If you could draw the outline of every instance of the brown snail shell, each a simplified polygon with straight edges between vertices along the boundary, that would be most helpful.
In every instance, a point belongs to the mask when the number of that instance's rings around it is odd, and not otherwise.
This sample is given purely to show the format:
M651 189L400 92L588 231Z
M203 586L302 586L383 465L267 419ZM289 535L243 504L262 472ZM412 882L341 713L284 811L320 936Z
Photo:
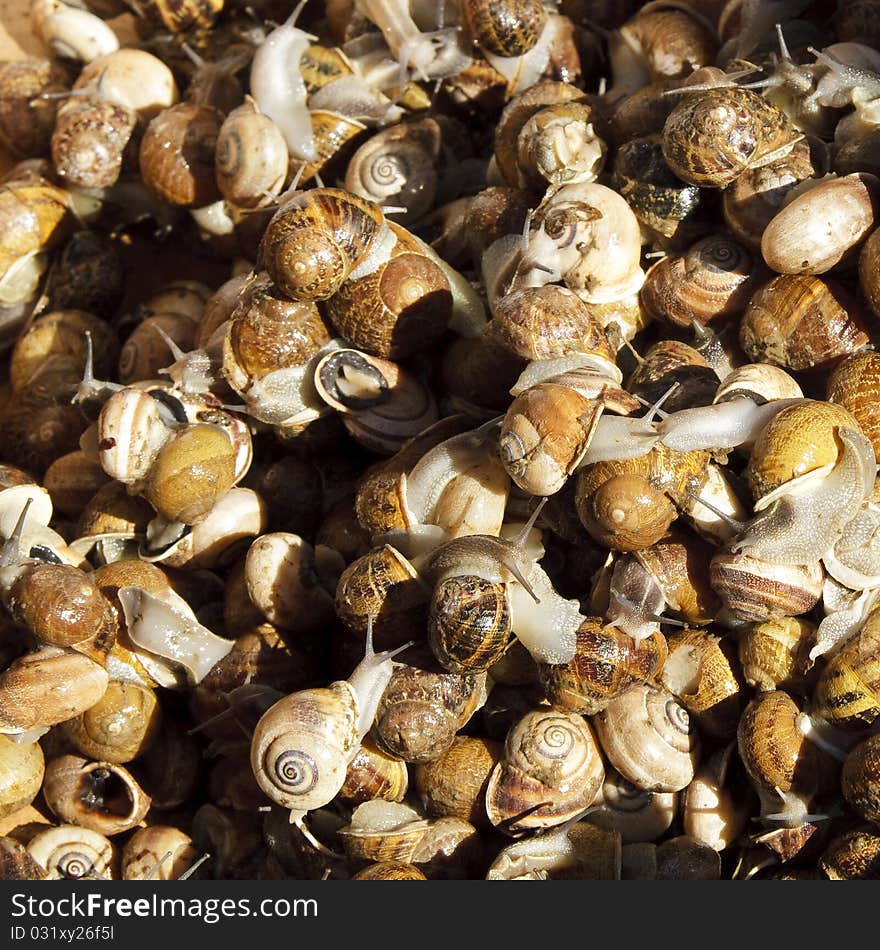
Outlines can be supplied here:
M184 33L193 28L210 29L223 9L225 0L186 0L182 2L172 3L167 0L142 0L142 15L147 17L152 21L163 26L173 34Z
M236 479L234 449L226 433L216 425L197 424L184 427L160 448L147 476L144 495L160 516L167 521L191 524L203 518L226 492L233 487Z
M718 377L701 351L690 345L674 339L656 341L647 351L643 358L625 380L628 391L652 403L665 396L664 411L674 412L679 409L708 404L717 386ZM679 384L670 395L669 390L675 383Z
M135 129L136 115L132 110L110 101L94 98L74 98L59 107L51 142L52 157L60 178L71 185L82 188L104 188L115 184L122 171L126 148Z
M369 735L362 740L361 747L348 766L345 781L339 793L340 798L354 805L377 799L395 802L403 801L409 786L408 770L405 763L389 756L378 747Z
M868 350L854 353L844 358L835 368L828 379L826 397L829 402L842 406L856 419L860 429L871 441L875 451L875 457L880 458L880 415L877 396L880 391L880 355Z
M651 316L667 319L677 326L691 327L695 320L702 324L728 320L743 311L755 288L758 278L751 256L745 248L725 235L711 235L698 241L685 252L663 258L649 269L641 293L642 299Z
M429 762L439 757L452 743L456 734L468 721L483 701L486 676L484 672L473 674L442 672L401 664L396 668L380 702L373 728L373 736L379 747L387 753L411 763Z
M222 113L211 107L184 102L160 112L148 125L140 144L139 165L144 184L160 198L175 206L187 208L199 208L212 203L221 197L215 178L214 161L217 137L223 121Z
M505 586L473 575L466 574L446 578L438 583L432 595L428 617L428 642L436 659L444 668L453 672L474 672L486 670L505 654L513 635L509 606Z
M640 10L619 28L619 33L629 48L636 52L651 80L663 78L683 78L691 75L694 70L715 62L718 50L715 36L701 16L695 15L691 8L660 4L659 8L655 7Z
M511 729L505 742L504 757L493 770L486 792L486 810L492 824L511 834L533 828L545 828L560 824L587 808L597 795L605 776L603 759L591 727L584 718L576 714L553 710L536 710L523 716Z
M68 517L76 519L98 490L110 480L97 461L87 456L79 450L59 457L46 470L43 481L52 498L53 506L56 510Z
M474 736L457 736L448 749L437 760L416 765L414 769L414 787L428 815L439 817L456 817L469 822L480 830L491 827L486 813L485 796L491 773L503 756L503 745L499 742Z
M837 432L842 426L860 431L856 419L842 406L822 400L811 400L801 404L789 406L779 412L762 430L752 448L745 475L750 488L759 508L765 507L793 480L837 461L842 448Z
M547 12L540 0L506 0L502 3L491 3L486 0L466 0L461 6L464 20L479 45L490 52L502 57L516 57L524 55L536 44L547 19Z
M109 836L132 829L140 823L150 808L151 799L124 766L106 762L92 761L73 755L62 755L47 763L43 790L47 805L60 819Z
M4 735L0 735L0 761L2 765L0 783L0 818L5 818L32 802L39 792L42 785L45 765L42 747L36 742L28 744L15 742Z
M742 316L739 333L740 342L747 356L755 362L767 362L794 371L831 369L844 357L869 341L858 303L852 299L846 288L833 281L807 275L785 275L775 276L753 294Z
M661 589L669 609L677 613L690 624L699 625L711 622L717 614L719 607L718 599L711 587L708 568L714 549L712 545L693 534L672 530L668 535L649 547L640 549L635 557L657 582Z
M841 775L841 790L844 798L851 808L864 820L876 822L880 821L880 736L872 736L862 741L850 751L844 763Z
M830 880L877 880L880 876L880 834L877 834L875 826L864 826L836 836L827 846L819 861L819 865Z
M107 687L109 677L104 667L78 652L54 647L43 647L16 660L0 674L0 724L3 728L26 732L34 728L51 726L75 716L89 708L100 699Z
M576 353L593 354L614 363L614 356L601 325L592 315L590 309L574 292L555 284L512 291L499 299L495 306L492 319L484 332L484 339L525 360L553 359Z
M388 544L372 551L355 560L340 575L335 597L336 615L354 635L365 636L369 617L373 617L373 634L379 649L388 649L404 644L416 630L423 629L427 612L428 596L415 570L397 549Z
M878 256L880 252L880 229L876 229L868 238L863 245L859 257L859 269L860 285L864 295L871 309L875 315L880 315L880 281L877 276L878 272Z
M396 239L389 258L372 272L358 278L345 281L323 307L323 314L328 324L355 347L373 355L390 359L403 359L428 348L443 336L452 313L453 300L450 283L442 267L427 253L420 241L399 225L389 221L388 226Z
M118 859L115 846L104 834L73 824L62 824L39 832L27 843L27 851L32 860L45 870L48 880L70 879L75 880L95 877L112 879L116 877L116 867Z
M310 115L316 158L296 167L296 174L300 175L300 183L306 184L314 180L316 175L329 178L334 175L343 176L345 170L346 162L369 133L368 128L364 123L342 113L321 108L312 108ZM288 177L295 164L291 162Z
M570 663L558 665L538 664L539 676L546 697L555 708L590 716L594 715L609 704L615 696L619 695L635 683L652 680L662 668L667 654L666 640L658 631L645 638L637 645L633 638L611 625L606 625L599 617L587 617L577 631L577 651Z
M778 689L803 692L805 675L809 664L809 651L815 640L816 624L800 617L786 616L756 624L741 633L738 643L740 665L748 685L764 690Z
M647 684L637 684L616 698L603 710L599 712L593 720L602 749L611 764L634 785L647 791L678 791L686 787L694 776L699 751L699 737L687 712L667 690Z
M260 244L259 261L283 294L295 300L324 300L336 293L353 269L365 258L384 223L384 217L379 206L338 189L327 188L309 190L298 194L282 205L268 224Z
M0 880L4 881L23 880L48 880L49 876L46 870L32 857L23 844L11 837L4 836L0 838Z
M426 876L416 865L397 862L376 862L367 866L352 876L351 880L427 880Z
M92 759L119 764L124 764L138 757L156 737L161 723L161 710L153 690L133 682L112 679L105 694L94 706L62 725L62 731L80 753Z
M14 618L29 629L41 643L63 648L68 647L103 665L112 646L115 635L115 628L109 604L90 576L76 567L65 564L41 564L24 569L15 580L6 596L7 607Z
M723 188L747 170L771 162L787 153L804 135L796 130L787 116L756 92L738 87L719 87L687 95L670 113L663 127L663 152L669 166L684 181L703 187Z
M775 565L741 554L718 552L711 558L710 569L711 583L726 609L742 621L759 622L808 613L817 603L822 593L825 574L820 562L807 565Z
M637 787L611 768L608 773L588 818L590 823L600 828L618 833L624 844L645 841L652 841L662 836L670 827L675 818L679 800L679 792L650 792Z
M20 61L6 61L0 67L0 86L3 90L2 104L0 108L0 142L9 153L18 158L27 158L48 154L57 108L57 101L51 98L40 98L43 93L63 92L68 87L68 77L65 69L57 61L50 59L27 58Z
M822 182L788 202L766 226L761 242L762 253L768 266L776 272L788 274L822 274L853 255L857 247L875 226L880 206L880 179L870 173L855 173Z

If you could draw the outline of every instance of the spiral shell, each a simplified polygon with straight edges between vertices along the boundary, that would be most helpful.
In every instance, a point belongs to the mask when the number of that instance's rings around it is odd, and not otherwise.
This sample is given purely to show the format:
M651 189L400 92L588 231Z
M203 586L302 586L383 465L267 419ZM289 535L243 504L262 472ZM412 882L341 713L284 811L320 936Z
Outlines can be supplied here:
M353 269L365 258L384 223L384 217L377 205L339 189L325 188L301 192L282 205L266 227L259 249L259 261L283 294L295 300L324 300L336 293Z
M580 715L558 711L536 710L525 715L511 729L505 742L504 758L494 769L486 791L486 810L493 825L511 833L560 824L590 805L600 788L605 776L603 761L591 727Z
M136 114L128 108L106 100L86 98L70 100L59 108L51 142L52 155L59 177L73 186L84 188L104 188L115 184L122 171L124 153L135 127Z
M298 814L303 814L332 800L343 786L349 761L358 746L356 723L358 714L356 698L350 686L344 682L336 682L325 688L303 690L279 700L261 718L254 733L251 748L251 763L258 785L272 800Z
M607 830L619 833L624 844L652 841L662 836L670 827L675 818L680 796L677 792L649 792L635 786L614 770L609 770L595 805L589 816L590 823Z
M787 153L804 135L796 130L787 116L756 92L738 87L719 87L687 95L670 113L663 127L663 153L671 169L683 180L697 186L723 188L747 170L771 162Z
M725 235L710 235L694 244L684 253L665 257L650 268L641 292L642 301L653 316L665 318L677 326L690 327L695 320L702 324L725 321L739 314L746 306L755 288L758 278L751 256L745 248Z
M440 127L435 119L428 118L410 122L393 125L373 135L358 148L349 161L345 176L345 186L347 190L367 200L406 208L405 220L408 227L419 220L433 207L438 187L437 165L441 143Z
M767 621L751 626L740 635L738 647L740 664L747 684L763 690L782 689L788 691L804 691L804 678L809 665L809 650L815 641L816 624L799 617L789 616Z
M444 579L437 585L432 596L428 620L428 642L438 662L446 669L456 672L467 672L485 670L504 655L512 637L510 612L504 585L485 580L475 575L463 575Z
M836 836L829 843L819 860L820 868L830 880L880 880L880 838L874 826L863 826Z
M694 776L699 752L698 734L687 712L667 690L646 684L638 684L617 697L593 719L602 750L612 765L634 785L646 791L678 791L686 787Z
M873 351L860 351L844 358L831 373L827 383L827 398L828 402L840 405L856 419L862 432L871 440L875 453L875 458L880 458L880 399L880 356Z
M48 153L58 104L53 98L43 99L40 94L60 92L67 88L67 77L64 68L51 59L28 58L20 61L8 61L0 64L0 88L4 89L0 108L0 142L11 155L20 158L27 158Z
M259 112L253 100L249 99L226 116L217 134L215 157L215 172L217 186L225 199L240 207L253 208L265 203L267 194L276 195L280 193L288 172L289 156L286 141L282 132L269 117Z
M179 829L168 825L156 824L146 828L138 829L125 844L121 857L122 880L176 880L194 865L198 855L190 837Z
M116 851L111 841L101 833L73 824L62 824L37 833L27 844L27 851L31 858L47 871L49 880L67 879L76 880L95 877L115 877Z
M389 756L379 749L371 737L367 735L362 742L361 747L348 765L345 781L339 793L340 798L354 805L377 799L394 802L401 802L406 795L409 785L408 771L405 763Z
M536 44L547 19L547 12L541 0L503 0L497 3L486 0L466 0L462 5L463 15L468 28L482 47L495 55L503 57L518 57L524 55Z
M880 617L873 611L861 631L830 656L817 681L814 692L815 712L833 724L847 730L859 730L873 725L880 716Z
M712 586L721 599L723 606L741 620L758 623L789 616L797 616L809 612L817 603L822 594L825 573L820 562L804 565L773 565L747 555L718 552L712 558L710 565L710 577Z
M0 735L0 762L3 766L0 770L0 820L32 802L39 792L43 781L45 763L42 749L38 743L16 743L4 735Z

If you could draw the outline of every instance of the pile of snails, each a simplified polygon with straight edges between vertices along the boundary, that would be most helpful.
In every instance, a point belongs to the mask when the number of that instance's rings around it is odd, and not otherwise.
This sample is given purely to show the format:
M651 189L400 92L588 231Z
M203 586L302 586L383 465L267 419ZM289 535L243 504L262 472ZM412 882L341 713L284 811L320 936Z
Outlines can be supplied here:
M118 0L31 0L30 18L45 55L0 63L0 144L8 155L0 206L0 879L877 879L880 874L880 256L880 4L725 0L449 0L139 1L136 16Z

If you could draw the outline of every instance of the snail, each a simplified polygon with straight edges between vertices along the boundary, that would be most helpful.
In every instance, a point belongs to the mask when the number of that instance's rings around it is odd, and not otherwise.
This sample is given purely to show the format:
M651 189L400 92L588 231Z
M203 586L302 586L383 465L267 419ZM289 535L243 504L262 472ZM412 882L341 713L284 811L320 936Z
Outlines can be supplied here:
M783 689L788 692L804 692L809 649L816 635L816 625L802 617L782 617L756 624L743 631L738 643L739 659L747 684L763 690Z
M591 727L578 714L552 710L536 710L526 714L511 729L506 739L503 758L493 770L486 791L486 810L493 825L513 834L533 828L553 827L582 812L595 798L605 778L603 759Z
M98 89L102 99L132 109L143 122L149 122L162 111L176 104L179 99L179 91L171 69L158 57L142 49L131 47L123 47L115 51L96 57L83 67L73 86L74 91L85 89Z
M281 131L272 119L261 112L253 99L248 97L245 102L227 115L219 129L216 142L215 167L217 186L225 199L242 208L254 208L266 203L268 195L275 196L281 192L288 171L289 155L286 142Z
M198 856L189 836L173 826L160 824L136 830L123 847L120 861L123 880L179 880L185 872L192 867Z
M876 879L880 862L880 838L873 825L864 825L837 835L828 843L819 860L819 866L829 880L867 880Z
M614 770L610 768L586 820L597 827L619 834L623 844L654 840L662 836L672 825L678 809L680 794L676 792L648 792L635 786Z
M687 712L667 690L657 686L636 684L598 713L593 720L601 747L611 764L635 786L646 791L679 791L687 786L694 776L699 754L699 736Z
M877 822L880 817L880 759L878 759L878 736L873 736L862 741L852 748L845 759L841 774L841 791L846 802L863 820Z
M5 818L32 802L39 792L43 782L45 763L42 749L38 743L18 743L4 735L0 735L0 760L3 764L3 778L0 784L0 818Z
M669 115L663 127L663 154L672 171L685 181L701 187L724 188L749 169L770 163L784 156L804 136L794 128L786 115L757 93L737 86L702 88L691 85L682 88L686 95Z
M31 23L36 32L56 56L88 62L99 56L109 54L119 48L119 42L115 33L101 18L88 11L57 0L37 0L31 7Z
M48 155L58 102L55 98L42 97L42 93L62 93L68 86L67 72L60 64L50 58L30 58L19 61L6 60L0 67L0 84L4 91L4 104L0 112L0 141L9 154L18 158L30 158L36 155Z
M105 879L114 877L117 860L116 846L102 833L70 823L64 823L38 832L27 844L27 854L39 865L50 880L68 879L75 880L94 878Z
M119 179L130 152L129 145L136 126L136 113L126 106L97 97L70 98L59 107L51 140L52 157L60 179L72 186L83 188L102 188L111 186Z
M377 799L395 802L401 802L406 795L409 785L408 771L405 763L384 753L368 734L362 739L360 749L348 766L345 781L339 793L341 799L354 805Z
M877 685L878 654L877 615L872 610L862 628L831 653L816 682L813 694L813 713L833 725L849 732L857 732L873 725L880 713L880 706Z
M290 810L291 823L300 823L308 812L332 801L344 784L347 769L372 725L383 692L393 673L392 657L410 645L376 655L372 645L372 629L368 627L365 657L347 680L338 681L327 687L301 691L282 698L261 717L254 732L251 747L251 765L260 788L273 801Z
M694 840L721 852L735 842L745 829L749 812L748 796L739 789L730 774L736 745L732 742L715 752L699 767L694 778L682 794L682 820L685 833Z

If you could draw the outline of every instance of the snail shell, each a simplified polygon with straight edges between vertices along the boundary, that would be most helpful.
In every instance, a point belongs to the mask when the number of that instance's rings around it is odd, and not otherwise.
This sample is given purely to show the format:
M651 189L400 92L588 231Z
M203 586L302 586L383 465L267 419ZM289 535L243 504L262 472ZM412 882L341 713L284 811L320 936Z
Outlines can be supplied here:
M678 248L707 227L701 220L702 196L699 188L681 181L667 165L662 152L662 140L659 133L632 138L623 142L615 152L613 170L614 186L627 201L644 229L650 234L659 236L661 245Z
M0 840L0 880L7 881L20 880L49 880L49 874L30 854L23 845L12 837L2 836Z
M538 111L523 125L517 140L517 161L520 183L539 191L548 184L553 185L594 181L602 170L607 146L594 127L595 115L591 105L580 101L571 101L547 106Z
M466 574L446 578L438 583L432 595L428 620L428 642L436 659L444 668L454 672L474 672L486 670L504 655L513 635L505 585Z
M350 277L324 305L323 313L329 325L355 347L374 355L390 359L403 359L428 348L444 335L453 313L452 287L445 271L421 242L400 225L389 222L388 227L395 240L388 259L355 279Z
M861 631L830 655L817 680L814 692L815 714L846 730L859 730L871 726L880 716L880 638L878 634L878 615L873 611Z
M661 589L668 608L678 613L690 624L700 625L712 622L719 608L719 602L710 585L708 566L715 549L711 544L692 534L673 530L668 535L649 547L640 549L636 554L636 558L655 580Z
M855 418L861 430L871 441L874 448L876 458L880 458L880 415L877 396L880 391L880 356L871 351L855 352L844 358L832 372L827 384L827 401L841 406Z
M799 727L800 710L790 696L782 691L769 691L761 694L752 700L743 712L737 732L739 754L753 786L761 799L762 816L782 812L792 827L802 822L809 800L817 792L819 764L815 746L810 743Z
M340 576L335 595L335 614L351 632L358 636L364 636L367 630L368 618L372 617L374 636L382 648L391 648L406 642L414 630L424 629L428 597L413 566L396 548L386 544L379 549L369 552L351 563Z
M616 771L610 769L595 802L595 809L589 813L589 822L597 827L619 833L624 844L652 841L662 836L670 827L676 816L679 800L678 792L652 792L636 787Z
M56 61L48 59L29 58L19 61L8 61L0 65L0 89L4 90L0 109L0 142L13 157L24 158L48 154L57 108L57 100L40 98L43 93L55 93L64 91L68 84L66 70Z
M695 718L702 733L719 738L732 738L735 733L744 701L743 678L737 663L736 646L732 638L720 638L703 630L687 629L671 634L667 639L669 654L659 676L660 681L685 707Z
M112 102L100 99L75 98L59 107L51 142L52 156L59 178L73 186L84 188L104 188L115 184L121 173L126 149L135 127L136 115L132 110Z
M859 257L859 270L860 286L871 309L875 315L880 315L880 281L877 276L878 272L878 255L880 255L880 229L876 229L868 238L863 245Z
M702 324L728 320L744 310L755 288L759 275L747 250L726 235L711 235L701 239L681 254L666 256L649 269L640 296L651 316L667 319L677 326L690 327L695 320Z
M27 851L32 860L46 871L50 880L68 879L75 880L96 877L113 879L116 875L117 854L113 843L104 835L91 829L73 824L62 824L37 833L27 844Z
M855 173L823 182L798 195L783 207L766 226L761 242L762 253L768 266L779 273L792 274L821 274L847 259L875 226L880 208L880 179L869 173Z
M779 399L801 399L804 395L800 386L792 376L780 367L765 363L748 363L735 368L723 378L717 389L713 403L719 403L742 396L746 396L759 405Z
M842 358L868 342L868 333L857 303L850 295L846 288L831 280L824 281L810 275L780 275L772 279L753 294L742 316L739 332L740 343L747 356L755 362L767 362L794 371L831 369Z
M31 803L39 792L42 785L45 765L43 751L38 743L18 743L0 734L0 777L0 819L4 818Z
M83 67L74 85L74 89L99 89L102 98L134 110L142 121L148 122L163 110L175 104L179 99L179 92L171 69L158 57L144 50L132 47L124 47L110 53L97 57Z
M378 747L370 736L366 736L361 743L361 747L349 764L344 783L339 793L340 798L354 805L377 799L394 802L401 802L407 793L409 781L406 763L389 756Z
M150 808L151 799L123 766L107 762L91 761L76 755L63 755L47 763L43 790L47 805L60 819L109 836L132 829L140 823Z
M635 683L652 680L662 668L667 654L666 641L662 634L656 632L636 643L633 638L612 625L604 624L599 617L587 617L577 631L577 645L575 657L565 665L538 664L539 677L546 696L553 706L568 711L591 716L608 706L611 701Z
M695 69L715 62L717 51L716 39L708 24L689 7L661 4L660 8L650 7L640 10L618 29L628 51L632 51L647 71L649 79L689 77Z
M699 742L697 732L687 712L667 690L647 684L637 684L616 698L594 718L593 722L603 751L612 765L635 786L647 791L678 791L686 787L694 777L698 756Z
M486 791L492 772L503 756L503 745L493 740L469 736L458 736L444 753L435 761L416 765L414 769L414 787L428 815L443 817L454 817L467 821L480 830L487 830L491 827L486 812L485 801Z
M191 524L203 518L236 481L235 452L231 441L221 427L205 424L196 424L182 428L160 448L147 475L144 494L161 518L171 523L178 522Z
M842 406L822 400L811 400L801 404L789 406L778 412L761 431L752 448L745 475L756 502L756 510L763 510L783 491L790 490L793 481L827 465L836 463L843 452L843 444L838 435L838 429L851 428L859 432L857 420Z
M226 116L217 134L215 158L216 185L225 199L241 208L253 208L265 203L267 194L276 195L282 190L288 170L289 155L284 135L271 119L260 112L253 100L249 99Z
M552 710L536 710L525 715L512 727L505 742L504 758L493 770L486 791L486 810L492 824L510 833L560 824L588 807L597 795L605 776L602 756L591 727L580 715Z
M740 635L738 644L740 664L747 684L765 690L804 691L804 677L808 669L810 649L816 639L816 624L799 617L786 616L753 625Z
M410 226L424 216L434 205L438 184L437 166L441 145L441 128L435 119L427 118L421 120L389 126L366 140L350 158L345 175L345 186L347 190L367 200L406 208L405 221Z
M880 875L880 836L876 832L875 826L864 826L836 836L829 843L819 860L819 865L830 880L877 880Z
M696 841L719 852L730 846L741 835L747 824L750 815L748 798L729 776L729 772L735 747L733 742L714 753L700 766L695 777L683 794L682 822L686 834Z
M198 855L190 837L179 829L169 825L157 824L135 830L123 848L121 858L122 880L176 880L194 865Z
M200 208L221 198L215 177L215 155L217 139L223 120L222 114L213 107L184 102L164 110L151 120L141 141L139 156L139 167L143 181L149 190L171 205L187 208Z
M541 0L504 0L500 3L487 0L463 0L462 13L466 24L480 46L492 53L505 58L522 56L535 46L547 20L547 12Z
M137 683L112 679L105 694L94 706L63 724L62 731L80 753L90 758L123 765L142 754L157 735L161 722L161 711L154 691Z
M352 876L351 880L427 880L426 876L414 864L395 862L375 862L362 869Z
M299 180L302 185L312 182L317 175L323 178L330 178L336 174L343 175L348 161L369 133L368 128L364 123L339 112L326 109L312 108L309 113L316 157L312 160L296 166L296 173L300 176ZM291 161L290 170L296 164Z
M759 622L808 613L817 604L822 592L825 574L820 562L804 565L785 565L771 564L748 555L719 552L712 557L710 565L710 577L713 588L721 599L723 606L741 621Z
M170 360L168 343L156 330L161 330L183 351L193 350L196 325L189 317L174 313L158 313L146 318L135 327L126 339L120 351L118 374L119 381L125 385L140 381L154 380L167 368Z
M47 277L45 290L52 310L73 309L89 312L106 319L114 315L121 302L125 288L125 275L122 261L114 241L103 235L91 230L83 230L76 233L68 240ZM93 350L96 342L93 338Z
M844 763L841 775L841 791L846 802L861 818L867 821L880 822L880 736L873 736L864 740L850 750Z
M456 734L468 721L484 700L486 673L466 673L439 672L402 664L394 671L380 702L372 732L378 746L386 753L412 763L429 762L439 757L452 743Z
M385 222L380 207L340 189L325 188L310 190L296 194L277 211L266 228L259 248L259 261L284 295L296 300L325 300L337 292L349 275L368 255Z
M183 0L183 2L169 2L169 0L141 0L142 15L163 26L173 34L179 34L195 28L209 30L223 9L225 0Z
M690 94L671 111L663 127L663 153L671 169L686 182L702 187L723 188L747 170L773 161L787 153L804 135L793 127L787 116L756 92L738 87L730 86L714 88Z

